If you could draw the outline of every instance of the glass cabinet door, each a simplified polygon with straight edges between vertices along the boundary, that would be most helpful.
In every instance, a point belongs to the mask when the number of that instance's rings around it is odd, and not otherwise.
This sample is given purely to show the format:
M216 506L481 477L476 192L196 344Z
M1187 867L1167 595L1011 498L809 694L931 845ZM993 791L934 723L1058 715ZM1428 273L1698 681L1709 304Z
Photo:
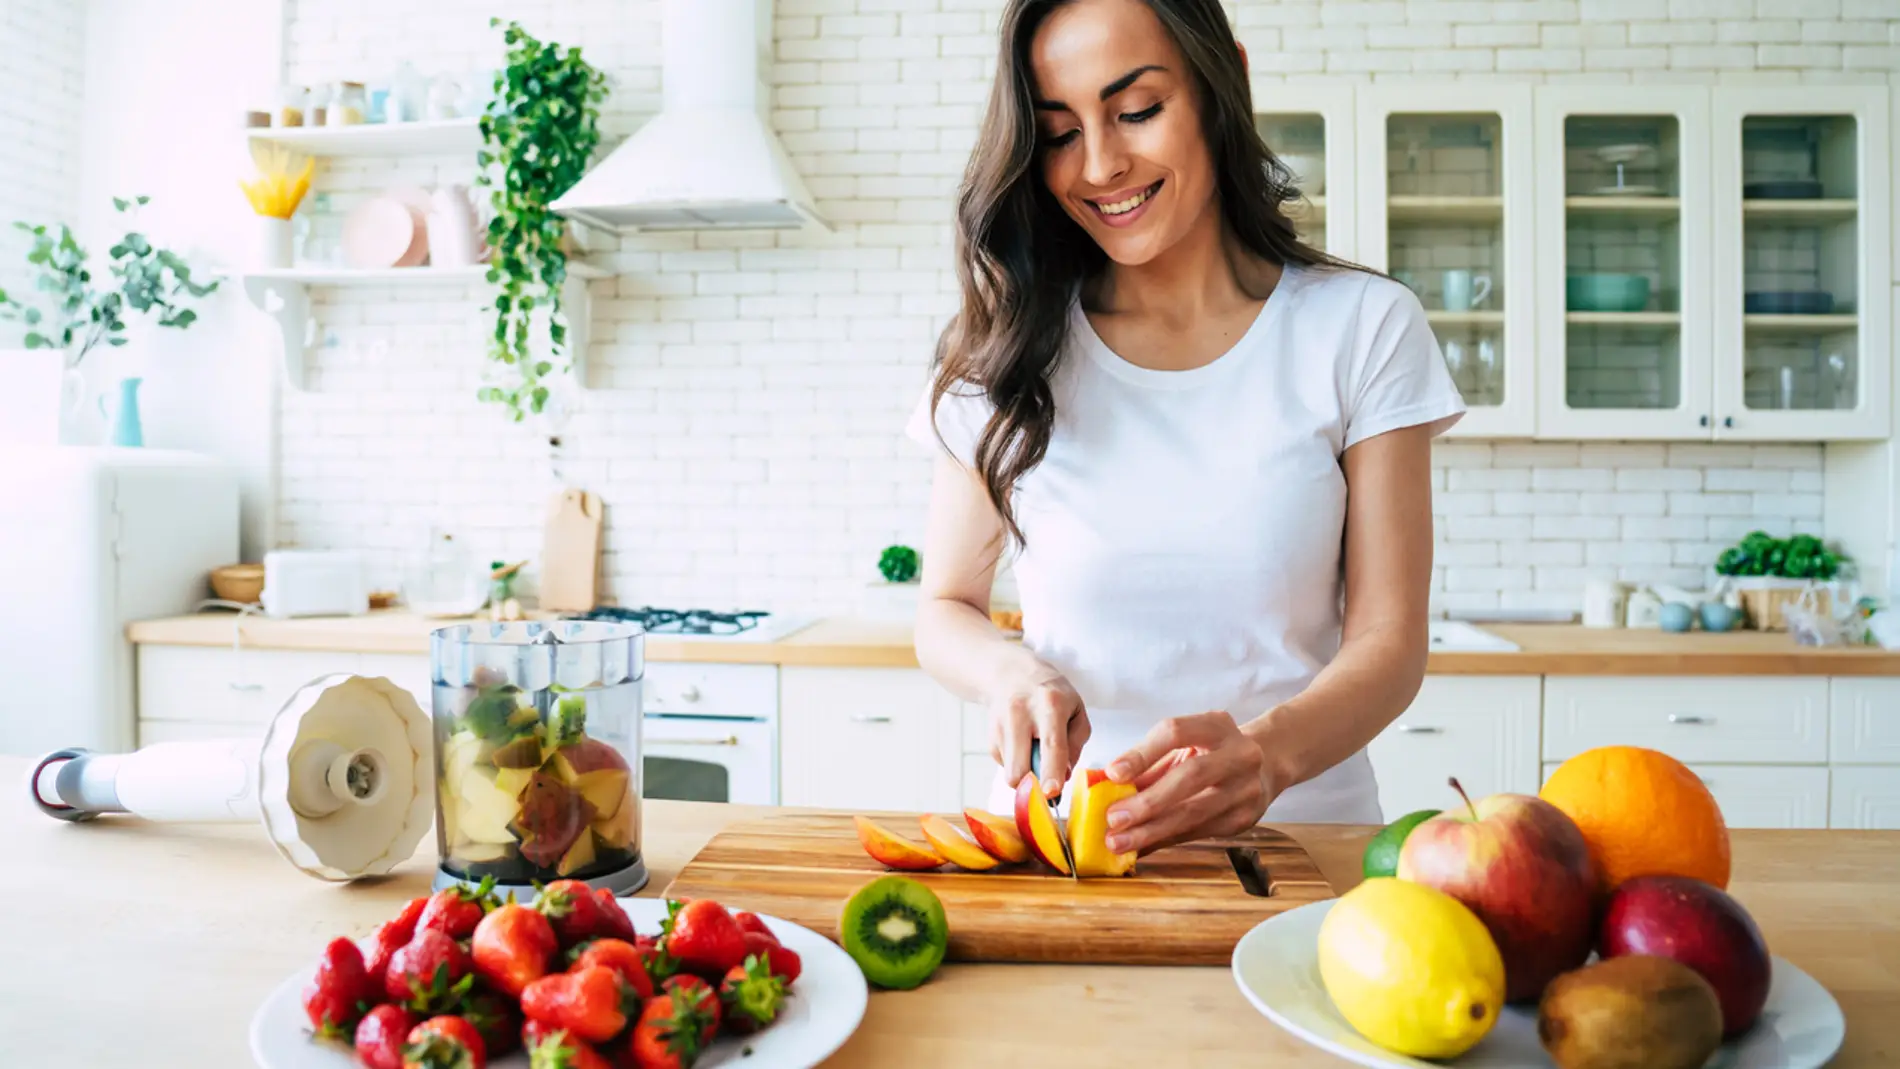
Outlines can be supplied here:
M1389 273L1419 295L1450 372L1467 402L1468 414L1450 433L1455 436L1531 435L1535 429L1534 295L1531 288L1533 177L1531 165L1529 88L1488 85L1465 87L1362 87L1359 98L1361 206L1360 262Z
M1539 429L1542 435L1584 438L1709 438L1711 431L1708 208L1708 92L1700 87L1592 87L1541 87L1537 93L1540 247L1538 252L1539 344L1543 360Z
M1885 91L1842 86L1717 90L1720 230L1717 321L1722 330L1715 382L1718 438L1884 438L1889 432L1889 324L1881 313L1889 304L1891 271L1883 164L1888 156Z
M1269 150L1291 174L1300 197L1285 206L1303 241L1332 255L1354 259L1355 234L1351 191L1354 168L1349 130L1352 113L1352 88L1308 89L1275 85L1265 87L1255 100L1255 126ZM1341 205L1343 210L1329 211L1329 205Z

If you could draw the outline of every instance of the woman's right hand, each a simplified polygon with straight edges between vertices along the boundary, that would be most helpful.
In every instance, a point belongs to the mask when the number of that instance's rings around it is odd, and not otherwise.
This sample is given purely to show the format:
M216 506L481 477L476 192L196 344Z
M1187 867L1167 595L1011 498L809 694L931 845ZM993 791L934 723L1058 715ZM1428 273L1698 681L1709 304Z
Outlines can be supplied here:
M1043 790L1052 799L1059 796L1069 776L1072 764L1090 736L1089 719L1079 694L1060 672L1041 664L1033 672L998 688L989 701L992 755L1004 769L1006 781L1013 789L1030 770L1030 739L1040 739L1040 773Z

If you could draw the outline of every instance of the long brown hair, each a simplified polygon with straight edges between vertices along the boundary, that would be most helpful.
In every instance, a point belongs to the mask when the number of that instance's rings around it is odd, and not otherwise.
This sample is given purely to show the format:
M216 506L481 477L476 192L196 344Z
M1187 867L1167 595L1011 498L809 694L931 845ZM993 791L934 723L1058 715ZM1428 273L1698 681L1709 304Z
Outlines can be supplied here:
M1038 140L1029 54L1034 35L1049 14L1073 0L1010 0L1001 16L998 61L989 103L958 193L956 248L962 305L938 340L930 402L933 414L944 394L960 384L984 393L993 410L974 450L974 462L1010 538L1023 543L1009 496L1017 481L1043 459L1056 418L1050 379L1065 339L1069 305L1079 285L1105 267L1106 253L1062 210L1035 168ZM1266 146L1255 127L1249 82L1239 47L1217 0L1144 0L1173 39L1197 84L1202 131L1210 149L1224 224L1245 249L1276 264L1351 266L1301 242L1282 205L1300 197L1290 173Z

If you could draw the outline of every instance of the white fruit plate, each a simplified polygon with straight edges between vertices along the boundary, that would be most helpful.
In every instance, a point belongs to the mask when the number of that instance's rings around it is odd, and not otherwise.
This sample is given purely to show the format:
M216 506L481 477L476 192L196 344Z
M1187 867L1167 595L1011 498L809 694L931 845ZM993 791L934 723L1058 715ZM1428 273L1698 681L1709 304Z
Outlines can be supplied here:
M841 1047L859 1026L868 1004L868 987L859 967L840 947L812 930L772 916L761 918L780 942L800 956L802 970L777 1020L765 1030L748 1037L722 1037L695 1063L696 1069L743 1065L747 1069L803 1069L817 1064ZM314 961L279 984L258 1009L251 1022L250 1043L254 1058L263 1069L361 1069L352 1051L311 1039L309 1021L301 1005L302 992L316 970ZM666 912L663 900L648 898L623 898L618 901L642 934L656 932ZM528 1057L519 1051L488 1063L495 1069L527 1069Z
M1317 953L1319 927L1336 899L1309 904L1274 916L1253 928L1238 942L1231 962L1236 983L1250 1002L1273 1022L1304 1040L1353 1063L1378 1069L1537 1069L1554 1065L1537 1039L1535 1010L1508 1006L1491 1032L1461 1058L1427 1062L1388 1051L1362 1037L1335 1008L1321 981ZM1708 1063L1708 1069L1816 1069L1833 1056L1844 1039L1844 1022L1838 1003L1817 981L1781 957L1773 957L1770 994L1760 1020L1746 1035L1723 1045Z

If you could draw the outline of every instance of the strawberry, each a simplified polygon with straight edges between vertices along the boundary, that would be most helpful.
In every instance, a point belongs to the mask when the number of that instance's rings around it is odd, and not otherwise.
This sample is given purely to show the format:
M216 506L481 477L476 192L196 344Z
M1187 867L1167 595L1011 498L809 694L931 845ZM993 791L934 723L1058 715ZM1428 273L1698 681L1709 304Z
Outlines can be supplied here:
M723 1013L716 990L701 977L689 974L681 974L668 979L662 989L678 1004L687 1004L696 1008L706 1016L706 1024L701 1039L701 1045L709 1044L720 1026Z
M475 971L485 982L504 995L518 997L529 984L546 975L558 948L556 936L546 917L529 907L510 902L482 917L473 935L472 950Z
M802 970L802 963L798 953L781 945L774 944L769 946L755 936L747 936L747 946L749 955L756 955L768 961L771 972L780 978L788 988L796 981Z
M393 955L384 974L384 990L389 1000L403 1004L420 1013L432 1013L445 1009L461 998L473 984L469 954L452 938L437 929L420 929L412 940Z
M636 1069L690 1069L703 1050L702 1036L705 1032L706 1015L701 1008L689 1002L676 1003L672 997L663 995L648 1002L633 1029L628 1049Z
M415 1026L409 1034L403 1052L403 1069L486 1069L486 1052L481 1037L473 1025L461 1017L443 1015L430 1018Z
M746 953L743 932L722 905L708 898L684 903L668 902L668 919L662 923L662 946L668 955L678 960L684 970L713 981L722 979L732 966L742 963Z
M522 1029L522 1040L529 1054L531 1069L613 1069L612 1064L589 1044L573 1035L569 1030L557 1028L531 1019Z
M754 913L746 911L740 911L733 914L733 920L742 932L755 933L777 942L776 938L762 920Z
M472 889L459 885L442 889L428 898L417 923L417 928L434 928L457 940L469 938L484 915L499 905L499 900L493 892L494 880L492 876L483 879L479 885Z
M766 962L757 956L748 956L744 964L733 968L721 983L719 991L725 1026L737 1035L755 1032L769 1025L776 1019L785 997L785 982L771 972Z
M603 909L610 908L621 913L618 904L605 908L588 885L579 880L558 880L541 888L532 906L548 917L562 948L568 948L585 939L605 934L601 929L604 922Z
M349 938L339 936L326 946L313 979L303 992L303 1005L317 1036L327 1039L342 1039L351 1035L357 1023L370 1006L380 1001L380 985L372 985L359 946Z
M470 1022L481 1036L486 1054L492 1059L515 1051L521 1041L522 1018L516 1000L489 990L481 989L472 993L456 1007L456 1013Z
M642 951L627 942L615 939L597 939L589 941L574 960L569 972L589 967L606 967L615 970L633 991L642 999L653 996L654 990L648 967L652 953Z
M429 900L429 895L410 900L396 917L378 928L372 938L369 951L366 955L366 970L373 979L385 975L390 958L412 939L420 917Z
M638 1009L639 998L614 969L597 966L544 977L531 983L521 994L522 1011L527 1018L570 1031L579 1038L589 1042L605 1042L621 1032Z
M399 1005L385 1003L370 1010L357 1025L354 1036L355 1051L360 1062L369 1069L403 1069L403 1049L408 1035L417 1023L417 1017Z
M632 921L610 890L606 888L598 888L593 891L596 900L601 908L598 934L605 937L621 939L633 943L637 937Z

